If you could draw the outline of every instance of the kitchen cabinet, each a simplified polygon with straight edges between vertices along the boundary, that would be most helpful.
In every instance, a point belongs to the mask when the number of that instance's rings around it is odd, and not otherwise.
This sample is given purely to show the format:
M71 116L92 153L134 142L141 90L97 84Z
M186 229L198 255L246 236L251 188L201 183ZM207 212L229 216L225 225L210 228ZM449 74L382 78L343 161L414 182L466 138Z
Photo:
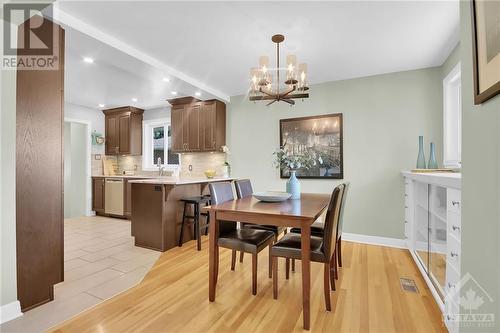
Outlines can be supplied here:
M106 155L142 155L142 120L144 110L129 106L104 110L105 118L105 149Z
M92 210L96 212L97 213L104 213L105 201L105 178L101 177L93 177L92 180Z
M404 172L405 188L405 237L409 250L442 312L449 332L458 332L459 328L457 322L460 299L459 294L461 246L461 215L460 211L461 199L461 181L460 174L415 174L408 172Z
M200 152L219 151L221 146L225 145L226 132L225 125L226 120L225 115L225 104L217 100L203 101L181 100L185 103L179 103L175 100L168 100L173 105L171 112L172 144L172 148L174 152Z

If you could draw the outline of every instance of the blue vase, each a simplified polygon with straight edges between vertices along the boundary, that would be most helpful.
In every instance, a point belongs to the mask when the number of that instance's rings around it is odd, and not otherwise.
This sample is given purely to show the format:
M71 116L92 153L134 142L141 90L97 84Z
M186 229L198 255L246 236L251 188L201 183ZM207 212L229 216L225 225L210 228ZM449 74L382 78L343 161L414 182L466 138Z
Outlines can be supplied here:
M426 163L424 153L423 140L423 136L419 136L419 150L418 155L416 168L419 169L426 169Z
M436 159L435 150L435 144L431 142L430 145L430 155L428 163L428 168L431 169L436 169L438 168L438 164Z
M291 199L300 199L300 191L301 191L300 187L300 183L296 177L296 171L291 169L290 173L290 177L288 181L286 183L286 192L291 194L290 200Z

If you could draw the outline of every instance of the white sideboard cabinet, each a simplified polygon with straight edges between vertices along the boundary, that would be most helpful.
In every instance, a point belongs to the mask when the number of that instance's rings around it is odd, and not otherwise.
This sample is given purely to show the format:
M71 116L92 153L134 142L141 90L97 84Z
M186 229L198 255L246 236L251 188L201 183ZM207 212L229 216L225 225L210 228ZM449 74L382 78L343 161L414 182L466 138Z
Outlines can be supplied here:
M404 180L405 212L404 224L405 228L405 236L408 248L442 312L445 323L450 333L458 333L459 299L458 284L460 280L461 240L461 175L457 173L420 173L402 172Z

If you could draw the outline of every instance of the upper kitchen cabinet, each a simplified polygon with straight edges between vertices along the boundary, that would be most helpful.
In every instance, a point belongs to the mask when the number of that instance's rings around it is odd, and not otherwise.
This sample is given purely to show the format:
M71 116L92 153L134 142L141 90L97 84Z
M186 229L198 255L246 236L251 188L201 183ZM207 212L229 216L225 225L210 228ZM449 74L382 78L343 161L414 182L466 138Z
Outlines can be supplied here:
M144 110L129 106L122 107L104 110L102 111L105 115L105 151L106 155L142 155L142 122Z
M172 104L171 117L172 139L172 147L175 152L195 152L218 151L225 143L225 104L217 100L204 101L204 102L191 98L183 98L181 99L168 100Z

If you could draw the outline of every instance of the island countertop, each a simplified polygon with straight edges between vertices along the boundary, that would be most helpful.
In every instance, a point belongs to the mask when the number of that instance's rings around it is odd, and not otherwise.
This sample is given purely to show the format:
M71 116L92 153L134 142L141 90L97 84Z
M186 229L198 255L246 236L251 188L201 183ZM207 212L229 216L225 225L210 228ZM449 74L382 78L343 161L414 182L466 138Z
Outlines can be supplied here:
M129 183L140 184L144 184L167 185L179 185L200 184L214 182L228 181L232 181L237 178L227 178L217 177L209 179L207 178L187 178L165 177L159 177L161 178L145 179L136 179L138 180L133 179L129 180Z

